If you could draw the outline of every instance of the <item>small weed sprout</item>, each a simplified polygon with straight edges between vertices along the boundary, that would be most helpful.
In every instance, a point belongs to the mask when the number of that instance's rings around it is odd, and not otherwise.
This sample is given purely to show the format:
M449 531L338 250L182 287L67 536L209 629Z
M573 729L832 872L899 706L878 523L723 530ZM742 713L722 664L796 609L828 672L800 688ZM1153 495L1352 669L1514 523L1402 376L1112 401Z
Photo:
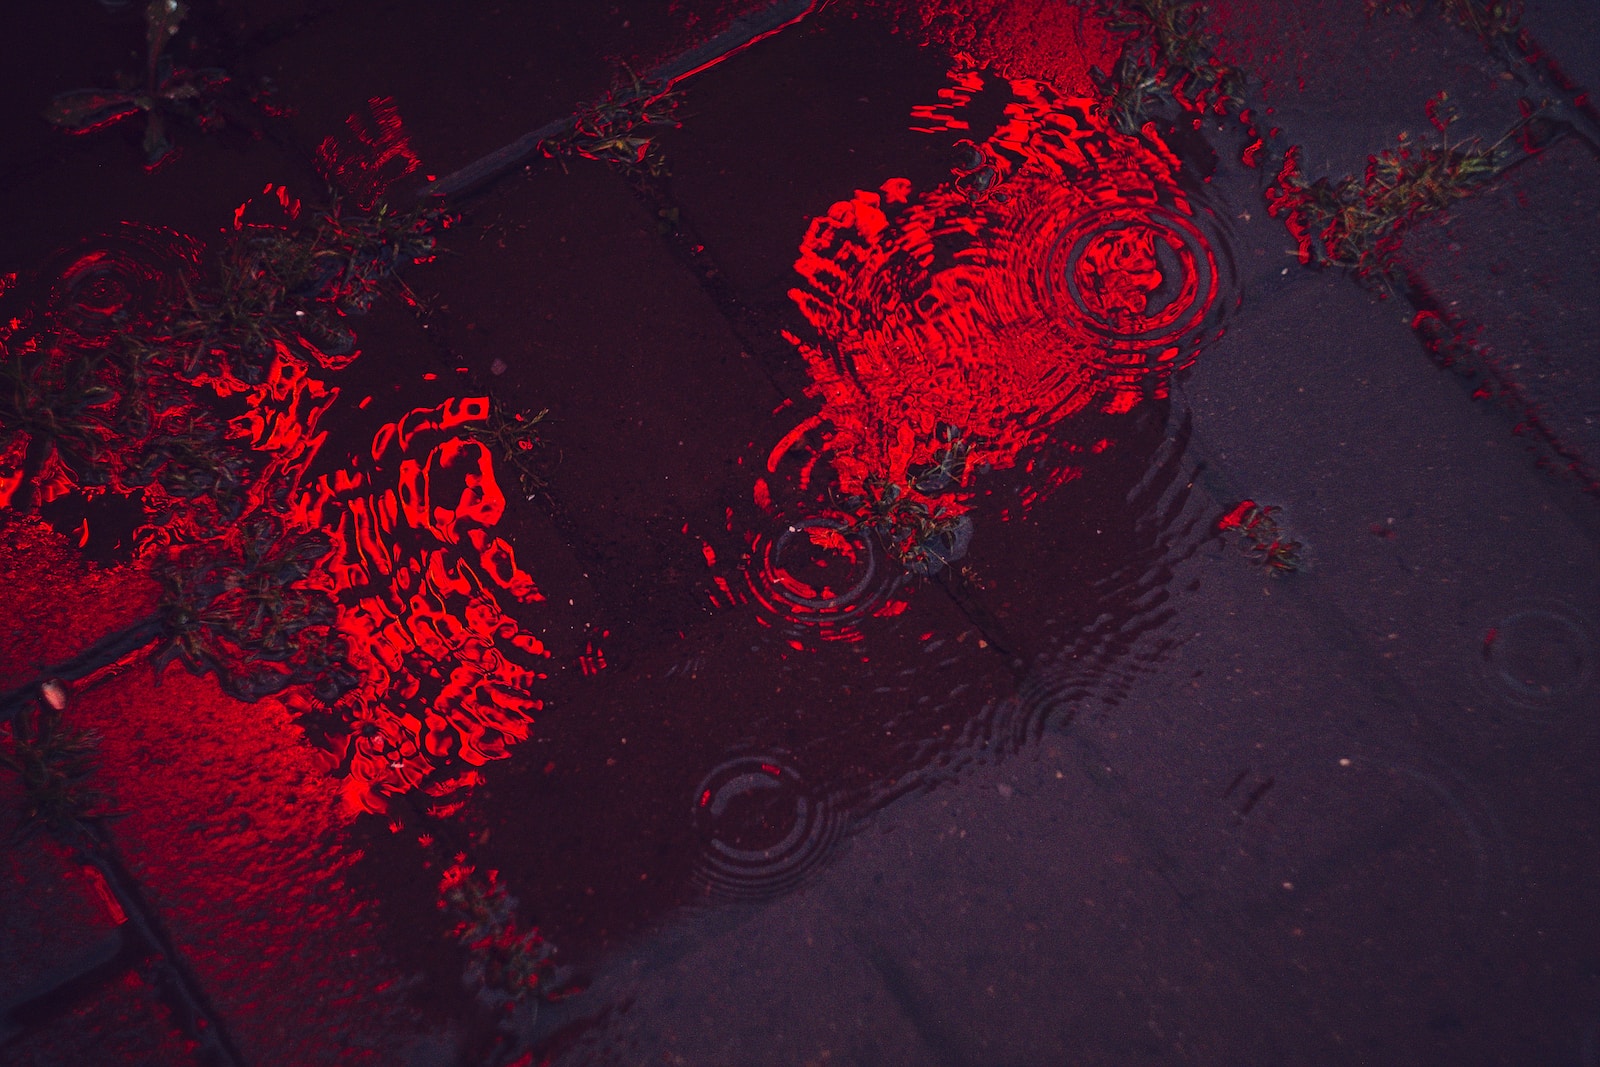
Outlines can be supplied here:
M467 425L465 431L487 444L498 463L509 466L517 472L518 483L526 499L530 500L547 486L540 473L540 455L545 446L539 427L549 413L548 407L535 413L510 409L497 398L491 397L489 416L485 422Z
M21 839L43 828L62 835L74 830L80 822L106 814L98 810L107 798L88 783L94 770L93 755L101 739L96 732L70 729L63 721L64 701L51 700L48 690L40 697L38 708L18 713L0 731L0 764L19 775L23 788L24 820L16 835Z
M67 468L80 485L104 485L112 476L111 444L120 431L118 388L123 377L101 351L69 356L53 352L47 344L33 343L15 348L0 344L0 452L12 458L24 483L33 481L53 457Z
M1275 506L1261 505L1249 499L1238 504L1218 521L1218 530L1224 532L1232 530L1239 532L1241 549L1258 563L1266 568L1272 577L1281 577L1300 569L1302 565L1302 543L1288 538L1280 528L1275 516L1281 509Z
M1273 185L1267 191L1269 214L1283 217L1299 245L1299 261L1349 269L1362 279L1391 283L1396 271L1396 259L1404 232L1418 219L1449 206L1500 174L1512 160L1513 153L1505 146L1517 133L1515 129L1488 147L1476 139L1451 143L1447 133L1456 116L1447 110L1448 100L1443 92L1428 104L1429 119L1437 132L1437 139L1421 140L1402 135L1399 145L1371 157L1363 178L1308 181L1300 171L1298 150L1291 149Z
M465 979L491 1006L509 1008L542 991L541 986L553 975L552 948L536 928L520 929L515 916L516 901L499 881L496 870L481 878L462 854L458 854L441 881L439 906L458 920L452 935L470 954Z
M852 529L873 531L888 553L911 573L931 576L965 554L972 530L971 519L934 498L964 483L973 446L957 427L941 424L938 428L940 446L927 464L908 467L904 482L880 475L870 475L863 480L863 492L845 499L842 506L853 514Z
M188 305L172 325L171 342L185 352L184 369L187 374L231 372L247 381L259 380L279 344L305 350L319 362L336 364L355 349L354 333L344 320L366 312L401 266L431 258L435 245L431 231L442 215L436 208L426 206L400 213L382 204L372 213L346 213L337 199L296 232L276 227L250 227L236 232L219 253L215 283L189 290Z
M642 170L655 178L665 173L665 160L658 140L659 132L679 126L675 114L683 95L656 83L647 83L629 71L630 85L613 89L596 101L580 105L567 132L542 143L540 147L545 155L559 159L578 157L614 163L626 168Z
M1098 89L1107 97L1106 114L1119 131L1130 134L1140 129L1162 103L1171 100L1187 111L1212 110L1220 114L1236 104L1244 92L1244 73L1214 57L1205 28L1206 5L1188 0L1099 0L1098 9L1114 32L1132 34L1109 75L1095 67L1090 73Z
M167 638L152 660L158 668L177 657L195 674L214 672L224 690L241 699L254 700L297 683L312 683L319 699L334 700L344 683L344 644L334 631L335 608L331 599L307 578L331 546L321 535L288 530L268 514L256 514L222 538L176 550L155 568L164 590L158 611Z
M102 344L71 343L47 315L17 320L0 334L0 500L27 507L62 467L67 484L127 492L157 483L174 498L213 501L221 521L230 521L242 511L245 486L258 459L226 445L220 420L196 401L195 381L208 377L260 383L281 345L328 365L355 348L347 317L365 312L401 266L430 258L435 245L431 230L443 218L437 208L346 214L337 201L295 232L260 226L239 231L222 247L205 279L179 273L183 296L178 306L120 320Z

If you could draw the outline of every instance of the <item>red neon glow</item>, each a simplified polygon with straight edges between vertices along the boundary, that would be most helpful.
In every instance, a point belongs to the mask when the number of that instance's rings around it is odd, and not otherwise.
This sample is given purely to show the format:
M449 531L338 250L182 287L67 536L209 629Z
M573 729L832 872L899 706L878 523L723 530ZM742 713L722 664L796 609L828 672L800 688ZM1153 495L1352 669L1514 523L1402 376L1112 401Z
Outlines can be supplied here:
M585 652L578 657L578 661L582 674L586 676L596 674L605 669L607 665L603 649L592 642L587 642L585 648Z
M1062 95L1039 80L1000 78L959 57L937 102L912 109L913 129L941 136L964 133L950 178L925 191L898 177L836 203L808 226L795 267L802 281L789 293L811 329L785 334L805 361L819 410L791 427L772 448L753 490L757 507L780 522L775 532L751 534L746 575L752 595L770 614L791 625L791 646L803 650L805 631L829 640L855 640L861 619L900 615L908 603L896 594L908 575L877 543L883 529L919 529L894 516L922 516L950 540L928 542L932 551L965 552L959 519L974 506L973 478L980 471L1015 466L1048 440L1061 422L1086 411L1125 414L1146 400L1164 398L1172 372L1190 363L1203 341L1216 333L1223 272L1202 227L1203 211L1178 187L1179 162L1150 125L1135 136L1115 130L1095 97ZM1021 508L1079 475L1077 467L1058 465L1037 475L1015 500ZM895 541L890 553L928 560L922 541ZM778 485L804 499L777 505ZM996 115L993 128L977 129L980 115ZM1111 447L1103 437L1091 452Z
M872 6L890 11L901 31L924 43L949 51L964 50L980 56L988 66L1007 76L1045 80L1067 94L1086 95L1095 91L1090 69L1111 70L1118 57L1121 39L1090 6L1066 3L991 4L975 5L969 0L870 0Z

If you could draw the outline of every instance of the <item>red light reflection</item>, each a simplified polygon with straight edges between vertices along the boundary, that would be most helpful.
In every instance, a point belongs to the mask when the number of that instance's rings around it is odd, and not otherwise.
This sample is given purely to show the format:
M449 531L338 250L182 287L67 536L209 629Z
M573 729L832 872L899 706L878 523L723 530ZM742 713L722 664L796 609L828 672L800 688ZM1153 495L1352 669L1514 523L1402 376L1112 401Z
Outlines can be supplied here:
M842 493L855 496L873 475L904 484L907 469L937 461L940 425L955 427L971 446L960 481L978 467L1007 468L1061 420L1092 407L1118 414L1165 392L1171 372L1192 359L1217 299L1220 270L1190 200L1177 186L1178 161L1154 135L1123 135L1109 125L1095 99L1061 96L1044 83L956 68L940 103L914 110L920 129L935 133L970 129L968 109L980 95L1006 93L1003 120L983 143L959 142L962 159L952 179L922 194L900 177L837 204L806 233L796 267L805 282L790 293L816 335L788 335L808 364L826 451ZM768 469L813 428L808 422L785 438ZM939 498L948 513L966 510L965 493Z
M347 468L316 479L294 502L293 517L304 526L328 533L335 544L319 580L339 605L338 630L348 639L350 665L361 681L332 708L339 724L324 735L331 761L344 776L344 796L354 807L381 812L386 797L423 785L436 797L477 779L473 771L447 778L438 773L462 763L474 767L508 754L510 746L528 737L533 713L543 706L531 693L545 676L538 669L547 652L502 606L501 597L528 604L543 599L530 575L518 566L511 545L489 532L504 514L505 498L495 478L491 456L481 442L454 432L489 417L488 399L475 396L418 409L377 431L369 455L354 457Z

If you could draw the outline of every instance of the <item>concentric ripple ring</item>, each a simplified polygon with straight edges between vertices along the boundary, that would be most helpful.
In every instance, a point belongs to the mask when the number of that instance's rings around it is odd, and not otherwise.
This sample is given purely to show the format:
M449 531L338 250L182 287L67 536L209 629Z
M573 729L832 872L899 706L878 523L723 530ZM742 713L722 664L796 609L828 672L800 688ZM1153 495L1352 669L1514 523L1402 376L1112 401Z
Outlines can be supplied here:
M721 900L761 900L781 895L798 885L821 861L839 835L840 822L825 798L812 791L793 767L771 755L748 754L729 759L709 772L697 787L691 816L702 845L696 865L696 877L708 895Z

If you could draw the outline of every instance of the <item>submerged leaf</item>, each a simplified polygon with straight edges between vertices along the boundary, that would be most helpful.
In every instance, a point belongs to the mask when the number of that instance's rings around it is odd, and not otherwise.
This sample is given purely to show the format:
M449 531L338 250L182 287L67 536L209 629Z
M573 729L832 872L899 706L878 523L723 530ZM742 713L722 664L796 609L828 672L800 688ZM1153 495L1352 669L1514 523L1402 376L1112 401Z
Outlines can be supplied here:
M152 89L158 80L157 73L161 55L170 39L177 33L178 26L187 13L187 6L177 0L151 0L146 10L147 48L147 72Z
M46 120L55 125L79 131L102 127L138 113L142 109L135 94L111 90L84 89L65 92L54 97L43 113Z
M147 166L153 167L166 157L173 147L165 132L165 123L159 111L152 110L147 117L147 122L142 144L146 159Z

